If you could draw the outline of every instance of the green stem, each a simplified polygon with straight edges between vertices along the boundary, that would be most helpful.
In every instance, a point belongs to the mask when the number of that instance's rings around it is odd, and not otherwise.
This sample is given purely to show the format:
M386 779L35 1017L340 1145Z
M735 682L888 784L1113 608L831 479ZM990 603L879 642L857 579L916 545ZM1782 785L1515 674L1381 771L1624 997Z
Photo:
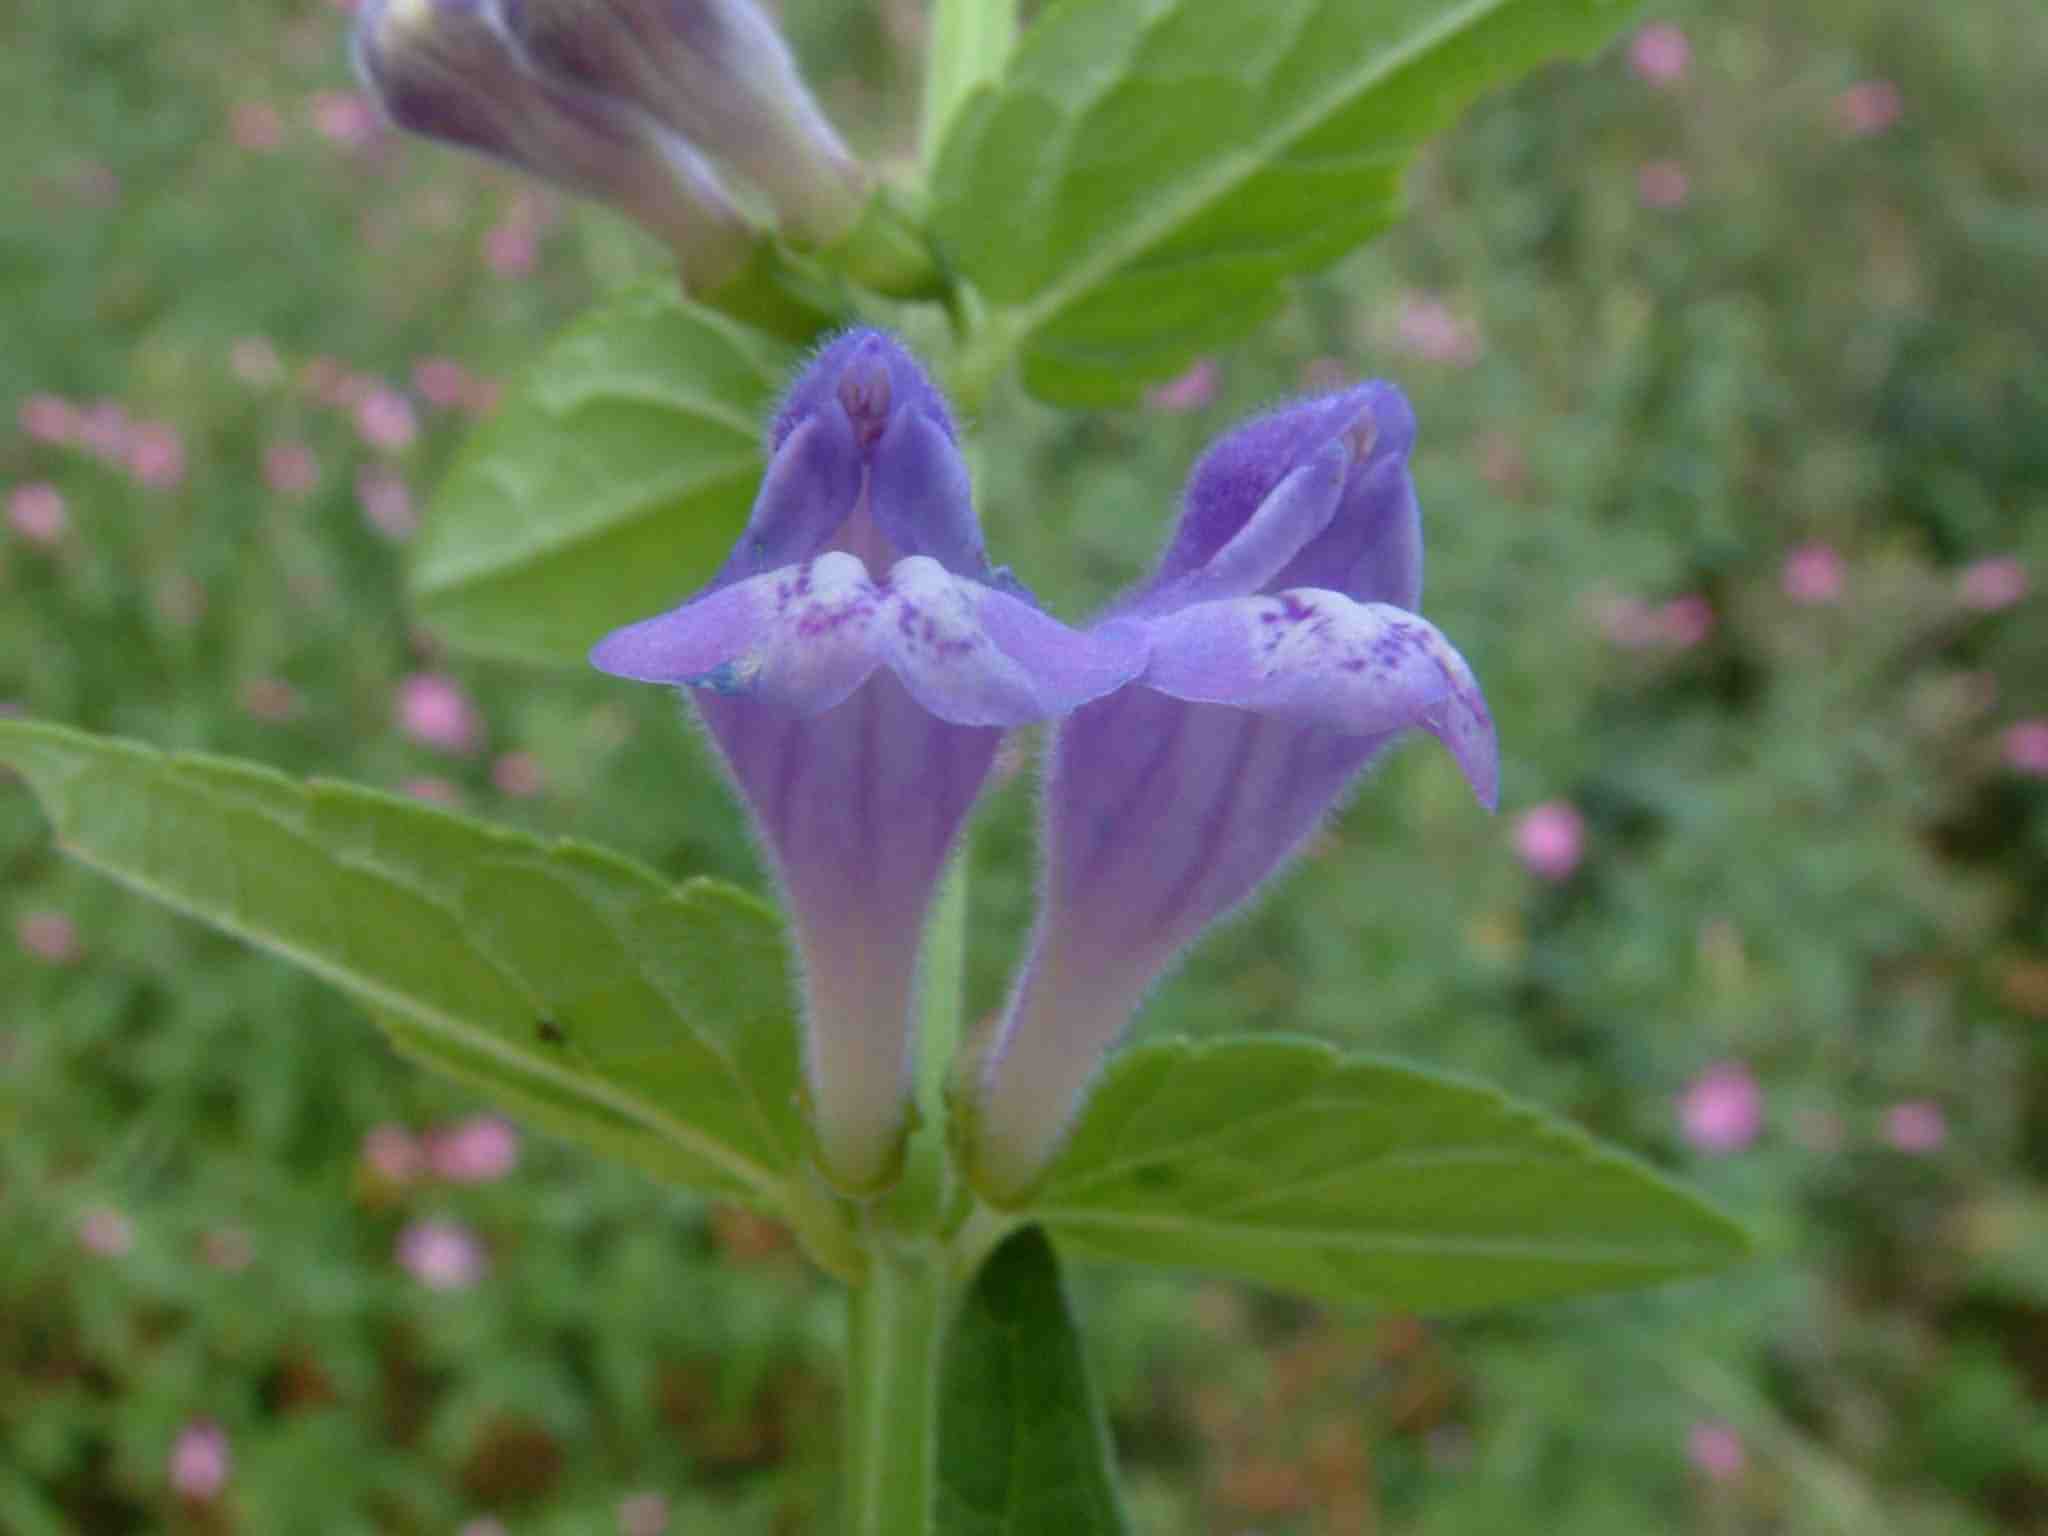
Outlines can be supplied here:
M923 158L927 171L935 161L945 133L959 107L979 85L998 79L1017 34L1018 0L937 0L927 69L922 136Z
M879 1229L871 1230L870 1263L865 1281L848 1292L848 1374L846 1400L846 1487L843 1495L848 1536L928 1536L932 1529L937 1431L937 1388L943 1341L952 1303L946 1250L933 1238L907 1239Z

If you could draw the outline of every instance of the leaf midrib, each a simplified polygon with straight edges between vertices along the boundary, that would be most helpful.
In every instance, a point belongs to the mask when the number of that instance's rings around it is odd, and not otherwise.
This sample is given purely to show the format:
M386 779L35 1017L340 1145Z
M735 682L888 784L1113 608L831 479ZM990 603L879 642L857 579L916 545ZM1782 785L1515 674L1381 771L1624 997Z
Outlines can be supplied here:
M1415 57L1518 0L1468 0L1431 25L1427 25L1405 42L1376 55L1298 113L1281 119L1276 130L1221 158L1212 174L1190 179L1181 194L1160 199L1156 214L1122 226L1122 236L1111 236L1065 267L1066 277L1012 312L1018 334L1028 335L1049 318L1105 282L1110 276L1276 160L1283 147L1308 133L1344 105L1411 62Z

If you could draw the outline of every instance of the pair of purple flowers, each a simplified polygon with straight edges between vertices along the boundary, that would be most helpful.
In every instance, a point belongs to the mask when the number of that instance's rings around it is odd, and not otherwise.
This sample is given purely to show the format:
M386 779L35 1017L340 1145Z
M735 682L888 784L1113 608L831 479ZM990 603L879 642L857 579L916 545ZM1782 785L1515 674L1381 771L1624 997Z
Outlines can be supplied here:
M1059 624L986 555L951 412L914 360L886 335L856 330L826 346L788 394L768 433L769 466L745 534L709 587L678 609L613 633L592 654L604 672L690 688L786 886L807 1009L806 1071L821 1164L841 1189L870 1194L893 1180L911 1120L918 950L935 886L1007 728L1056 721L1042 814L1047 866L1035 936L1001 1021L955 1083L968 1176L995 1201L1021 1200L1046 1168L1104 1056L1147 989L1179 951L1280 867L1363 770L1399 734L1419 726L1443 740L1481 801L1494 804L1498 762L1494 730L1470 669L1434 627L1417 617L1422 557L1418 508L1406 466L1415 422L1399 391L1379 382L1300 402L1242 426L1211 447L1191 478L1181 525L1152 579L1085 631Z

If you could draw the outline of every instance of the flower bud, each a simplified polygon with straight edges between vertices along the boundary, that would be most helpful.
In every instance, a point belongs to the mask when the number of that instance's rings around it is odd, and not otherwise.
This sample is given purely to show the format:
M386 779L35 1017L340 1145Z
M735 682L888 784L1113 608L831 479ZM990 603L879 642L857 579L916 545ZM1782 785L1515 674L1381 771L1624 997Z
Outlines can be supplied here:
M755 238L711 169L696 152L622 101L542 76L524 62L504 32L496 0L365 0L354 35L358 71L399 127L499 159L579 194L612 203L673 245L692 289L713 288L740 269Z
M772 205L784 230L800 245L832 245L852 228L868 198L867 177L814 103L781 36L750 0L502 0L505 26L536 67L569 83L630 102L752 186Z

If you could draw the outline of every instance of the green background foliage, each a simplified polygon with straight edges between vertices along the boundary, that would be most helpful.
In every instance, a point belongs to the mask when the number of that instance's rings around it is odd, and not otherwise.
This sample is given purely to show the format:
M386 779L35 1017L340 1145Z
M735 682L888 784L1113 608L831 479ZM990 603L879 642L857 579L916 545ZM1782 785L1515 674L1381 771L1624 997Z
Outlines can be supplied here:
M987 402L981 495L993 547L1071 619L1143 569L1198 445L1236 416L1301 389L1319 361L1399 379L1417 403L1433 616L1473 660L1505 729L1507 803L1489 823L1425 746L1400 753L1272 898L1199 950L1153 1001L1140 1032L1301 1031L1498 1082L1706 1186L1766 1237L1762 1263L1679 1290L1439 1323L1313 1306L1196 1278L1083 1266L1076 1297L1142 1531L1917 1532L2029 1530L2048 1506L2038 1341L2048 1313L2048 1058L2048 803L1999 758L2002 730L2048 709L2042 599L1983 615L1955 598L1967 561L2009 553L2048 573L2048 338L2034 294L2048 245L2048 160L2029 123L2048 44L2024 0L1934 10L1883 0L1735 4L1687 15L1689 77L1653 90L1615 49L1482 104L1417 165L1408 221L1371 252L1285 293L1266 327L1217 353L1221 391L1195 412L1060 416L1007 392ZM373 1124L440 1125L476 1101L400 1061L336 994L62 862L29 795L0 787L0 920L68 915L84 953L66 966L0 948L0 1528L30 1532L206 1528L167 1491L163 1459L180 1424L215 1417L235 1449L227 1513L239 1529L441 1532L490 1511L519 1533L609 1529L622 1496L663 1489L677 1529L798 1530L832 1503L834 1300L776 1229L531 1138L507 1183L382 1185L359 1153ZM621 848L661 872L761 882L715 769L655 692L450 654L456 612L407 604L401 551L364 521L356 473L387 463L422 497L464 440L463 413L428 408L418 445L380 457L309 386L319 358L401 383L430 354L506 379L593 296L647 277L655 254L600 217L557 211L509 178L420 147L347 148L318 132L319 92L347 90L333 8L224 0L163 8L102 0L39 11L1 61L27 193L0 236L0 408L47 390L174 423L190 460L179 489L152 492L88 456L0 433L0 490L47 480L66 496L72 532L51 552L0 531L0 697L39 717L396 790L426 778L501 822ZM884 154L909 145L915 7L806 3L787 14L838 118ZM1029 907L1027 773L986 816L976 849L974 1003L993 1008ZM1674 1095L1728 1058L1758 1075L1766 1125L1754 1148L1713 1159L1679 1137ZM482 705L485 748L448 757L391 729L398 679L449 669ZM432 1293L393 1262L400 1232L428 1217L461 1220L490 1255L475 1290ZM1513 856L1517 815L1559 797L1586 815L1587 860L1566 882L1535 879ZM1616 601L1704 596L1717 621L1699 644L1625 649L1609 637ZM1841 601L1795 605L1779 581L1785 554L1812 539L1845 555ZM1842 131L1839 93L1871 77L1896 81L1904 115L1874 138ZM1940 1104L1951 1135L1928 1157L1887 1145L1884 1114L1911 1099ZM1718 1481L1687 1467L1688 1431L1712 1422L1741 1436L1746 1470ZM282 442L312 450L319 484L301 498L265 486L265 453ZM482 253L509 226L539 240L531 276L501 276ZM125 1258L83 1252L80 1223L109 1210L134 1224ZM285 377L252 385L228 367L235 341L272 339ZM1670 161L1688 178L1684 207L1645 206L1642 175ZM280 113L276 151L235 144L237 107ZM546 789L513 797L494 766L527 752ZM229 1232L248 1245L246 1268L209 1262Z

